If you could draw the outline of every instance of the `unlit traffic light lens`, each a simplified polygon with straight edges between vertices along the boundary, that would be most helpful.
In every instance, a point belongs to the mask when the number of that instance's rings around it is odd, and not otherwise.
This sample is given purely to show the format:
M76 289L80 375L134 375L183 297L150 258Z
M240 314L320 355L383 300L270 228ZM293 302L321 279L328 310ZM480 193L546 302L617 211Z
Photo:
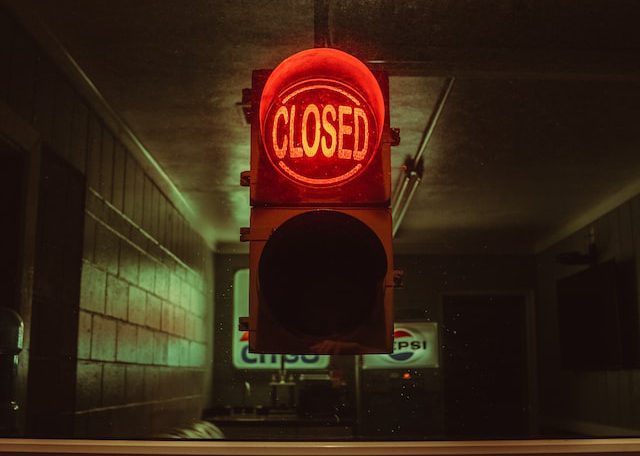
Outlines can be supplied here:
M321 337L338 337L349 334L367 321L376 305L383 301L384 279L387 269L387 260L384 248L378 236L365 224L353 217L337 211L320 210L301 214L288 220L275 231L265 245L259 264L259 292L273 319L294 334Z

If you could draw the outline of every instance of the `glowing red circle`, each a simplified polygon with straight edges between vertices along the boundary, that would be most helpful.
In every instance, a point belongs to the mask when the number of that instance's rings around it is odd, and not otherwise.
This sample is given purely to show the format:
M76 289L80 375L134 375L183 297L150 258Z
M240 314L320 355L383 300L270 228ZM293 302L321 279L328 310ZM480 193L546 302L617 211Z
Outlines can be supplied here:
M261 134L266 153L273 165L282 175L300 185L315 187L328 187L340 185L360 175L372 161L381 140L385 113L382 92L373 74L362 62L350 55L334 49L322 48L303 51L284 60L271 74L264 87L260 104L260 122Z

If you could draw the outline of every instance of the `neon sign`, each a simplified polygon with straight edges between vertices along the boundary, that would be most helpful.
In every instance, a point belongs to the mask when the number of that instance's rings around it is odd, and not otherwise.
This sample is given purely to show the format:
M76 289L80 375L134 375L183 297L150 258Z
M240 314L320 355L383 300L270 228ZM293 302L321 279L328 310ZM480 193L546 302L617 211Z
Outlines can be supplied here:
M384 106L380 89L374 77L364 64L348 54L332 49L315 49L299 53L287 59L276 68L265 85L261 101L260 114L262 139L266 155L280 174L300 185L314 187L328 187L337 186L355 178L363 172L371 162L378 150L384 116Z

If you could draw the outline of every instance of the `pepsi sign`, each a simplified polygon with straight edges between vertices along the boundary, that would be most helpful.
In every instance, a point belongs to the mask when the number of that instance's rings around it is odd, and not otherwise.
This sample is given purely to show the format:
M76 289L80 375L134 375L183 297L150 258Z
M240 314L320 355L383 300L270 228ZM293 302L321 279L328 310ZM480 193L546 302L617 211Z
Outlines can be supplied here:
M250 353L249 348L249 334L235 329L232 332L232 358L233 366L238 369L273 370L280 368L281 356L284 356L285 365L286 369L326 369L329 364L329 356L310 354L301 355L295 354L287 354L283 355L275 354ZM241 269L236 272L234 278L234 309L233 322L237 322L239 317L248 315L249 306L249 269Z
M439 357L437 323L431 322L419 322L404 324L396 324L394 331L393 353L381 355L363 355L363 369L424 368L431 368L438 367Z

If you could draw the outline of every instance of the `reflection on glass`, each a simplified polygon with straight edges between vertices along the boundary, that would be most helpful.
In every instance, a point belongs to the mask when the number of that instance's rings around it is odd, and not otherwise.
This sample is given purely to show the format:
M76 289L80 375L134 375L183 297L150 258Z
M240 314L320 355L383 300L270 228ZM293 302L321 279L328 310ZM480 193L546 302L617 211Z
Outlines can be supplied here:
M477 12L460 5L396 4L391 12L387 2L330 2L328 43L390 72L389 124L402 130L402 142L392 153L390 175L396 176L406 156L416 154L447 77L457 78L423 154L425 172L394 240L394 268L404 271L402 286L394 289L393 353L383 354L252 353L249 346L249 254L237 241L240 222L248 227L249 198L227 171L249 169L249 101L235 105L255 68L272 67L293 52L313 45L314 5L267 2L246 7L194 1L188 9L174 5L125 7L106 2L31 2L25 11L7 1L0 9L0 206L2 213L0 276L0 435L17 437L273 440L421 440L640 436L640 315L638 309L640 239L640 140L637 127L640 87L624 56L629 42L638 43L634 15L602 8L588 14L575 4L562 13L530 4L531 10ZM120 120L56 49L24 11L33 14L64 43L125 121ZM327 309L306 307L325 291L306 288L308 299L286 301L285 314L320 316ZM343 311L353 272L335 258L343 298L326 306L357 321L358 313ZM305 240L290 251L290 271L310 262ZM332 249L318 243L326 265ZM384 293L378 276L371 293ZM473 27L472 16L489 26ZM272 266L269 275L288 274ZM598 59L606 49L607 65Z

